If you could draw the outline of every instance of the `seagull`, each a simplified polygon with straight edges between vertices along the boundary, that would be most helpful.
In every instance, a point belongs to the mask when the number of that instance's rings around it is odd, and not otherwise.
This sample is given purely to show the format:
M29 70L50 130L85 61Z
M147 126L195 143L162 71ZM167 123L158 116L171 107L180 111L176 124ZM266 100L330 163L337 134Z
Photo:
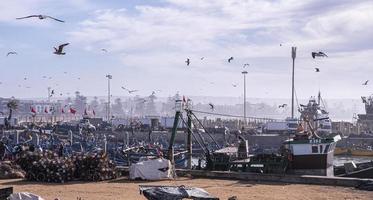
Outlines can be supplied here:
M366 97L361 96L363 97L361 97L363 103L367 103Z
M128 90L128 93L132 94L133 93L139 91L137 90Z
M54 48L55 50L54 54L59 55L64 55L67 53L63 52L63 48L68 45L70 44L68 43L66 43L64 44L59 45L58 50L55 46Z
M237 87L238 84L232 84L233 87Z
M231 57L228 59L229 64L234 58L232 57Z
M244 69L247 65L248 68L250 64L247 63L243 65Z
M8 52L6 56L8 56L12 54L13 55L17 55L17 52L13 51L12 52Z
M106 52L108 52L106 49L102 48L101 51Z
M124 90L128 91L129 94L131 94L138 91L139 90L130 90L122 86L121 88Z
M17 18L16 19L18 20L23 19L36 17L40 19L41 20L49 18L59 22L64 22L64 21L47 15L30 15L28 16Z
M320 69L319 68L315 68L315 72L320 72Z
M278 106L280 108L284 108L288 105L287 104L283 104Z
M47 78L47 76L43 76L42 78Z
M187 65L188 67L190 64L190 59L188 57L187 60L185 62Z
M203 57L199 58L202 60L205 58Z
M313 58L314 60L315 58L316 57L329 57L323 52L312 52L311 54Z
M27 80L27 77L24 77L24 80Z
M282 44L279 45L282 46Z
M213 110L214 110L214 105L211 103L209 103L210 109Z
M361 85L368 85L369 80L367 80Z

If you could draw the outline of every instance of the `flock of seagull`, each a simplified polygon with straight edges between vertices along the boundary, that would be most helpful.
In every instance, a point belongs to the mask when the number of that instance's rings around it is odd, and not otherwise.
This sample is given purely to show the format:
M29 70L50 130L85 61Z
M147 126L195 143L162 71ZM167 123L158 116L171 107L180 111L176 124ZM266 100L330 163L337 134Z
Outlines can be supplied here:
M32 18L37 18L40 20L49 19L54 20L58 22L64 23L65 21L48 15L44 15L38 14L40 15L32 15L16 18L18 20L22 20ZM61 44L57 47L54 47L54 51L53 53L57 55L65 55L64 48L70 44L68 43L63 43L65 44ZM328 57L324 52L318 51L320 52L312 52L311 55L314 60L317 57ZM132 94L139 91L134 89L129 89L123 86L121 86L122 89L126 91L130 94ZM15 51L9 51L6 55L7 57L11 55L15 55L19 54ZM189 66L191 65L191 60L192 59L188 58L185 61L186 65ZM234 59L233 55L227 59L227 63L231 63ZM215 106L211 103L209 103L210 109L214 110ZM282 104L277 107L280 108L284 108L288 105L286 104ZM249 63L245 63L244 65L243 63L243 68L249 67L250 65ZM50 97L51 97L56 93L53 89L51 93L50 92ZM320 68L315 67L315 72L320 72ZM369 80L367 80L361 85L368 85ZM238 86L237 82L232 84L233 88ZM100 50L103 52L108 52L107 49L103 48ZM201 56L200 60L204 60L206 58ZM153 90L152 95L156 94ZM43 76L43 78L47 78L46 76ZM67 71L63 73L67 74ZM28 78L24 78L25 81ZM52 78L50 77L49 77L50 80ZM59 94L62 96L62 93ZM80 80L79 76L78 79ZM282 44L279 45L282 46ZM146 101L145 99L144 102Z

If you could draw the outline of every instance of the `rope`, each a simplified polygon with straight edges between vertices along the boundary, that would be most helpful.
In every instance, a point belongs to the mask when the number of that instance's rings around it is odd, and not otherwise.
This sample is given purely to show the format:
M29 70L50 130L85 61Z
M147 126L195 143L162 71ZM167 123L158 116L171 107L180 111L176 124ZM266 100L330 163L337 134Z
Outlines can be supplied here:
M207 130L201 122L193 112L191 112L191 113L202 127L209 136L213 141L218 149L220 149L220 146L219 145L214 138ZM194 122L193 123L194 125Z
M203 145L202 145L195 135L193 131L188 125L185 121L182 116L182 115L181 113L180 118L182 123L184 123L184 125L189 129L187 130L191 131L192 135L196 142L197 142L204 152L205 154L208 148L204 142ZM202 137L201 140L203 140Z

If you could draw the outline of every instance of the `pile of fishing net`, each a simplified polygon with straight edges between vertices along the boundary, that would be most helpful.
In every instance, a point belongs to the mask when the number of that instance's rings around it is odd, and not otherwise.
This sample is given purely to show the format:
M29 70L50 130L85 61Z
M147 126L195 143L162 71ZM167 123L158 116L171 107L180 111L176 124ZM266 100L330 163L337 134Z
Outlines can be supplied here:
M23 178L25 177L25 173L19 166L14 163L10 161L1 161L0 164L0 179L8 179L19 178Z
M42 153L36 152L23 152L16 161L26 173L26 179L33 181L44 182L51 182L62 183L73 180L94 181L99 181L113 179L117 177L115 169L115 165L105 154L82 154L69 157L60 157L55 153L51 151L46 151Z

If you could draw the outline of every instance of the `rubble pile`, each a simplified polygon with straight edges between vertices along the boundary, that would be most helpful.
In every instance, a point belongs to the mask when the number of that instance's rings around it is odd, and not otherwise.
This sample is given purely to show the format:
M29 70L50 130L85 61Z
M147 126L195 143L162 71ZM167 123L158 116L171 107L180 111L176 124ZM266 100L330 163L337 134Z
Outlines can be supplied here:
M4 161L0 162L0 179L5 179L20 178L24 178L25 176L25 172L17 165L9 161Z
M60 157L55 153L50 151L46 151L42 153L34 152L28 152L22 153L16 161L26 173L26 179L33 181L44 182L51 182L62 183L73 180L94 181L99 181L112 179L116 178L115 166L112 161L110 161L106 155L94 154L84 154L71 157Z

